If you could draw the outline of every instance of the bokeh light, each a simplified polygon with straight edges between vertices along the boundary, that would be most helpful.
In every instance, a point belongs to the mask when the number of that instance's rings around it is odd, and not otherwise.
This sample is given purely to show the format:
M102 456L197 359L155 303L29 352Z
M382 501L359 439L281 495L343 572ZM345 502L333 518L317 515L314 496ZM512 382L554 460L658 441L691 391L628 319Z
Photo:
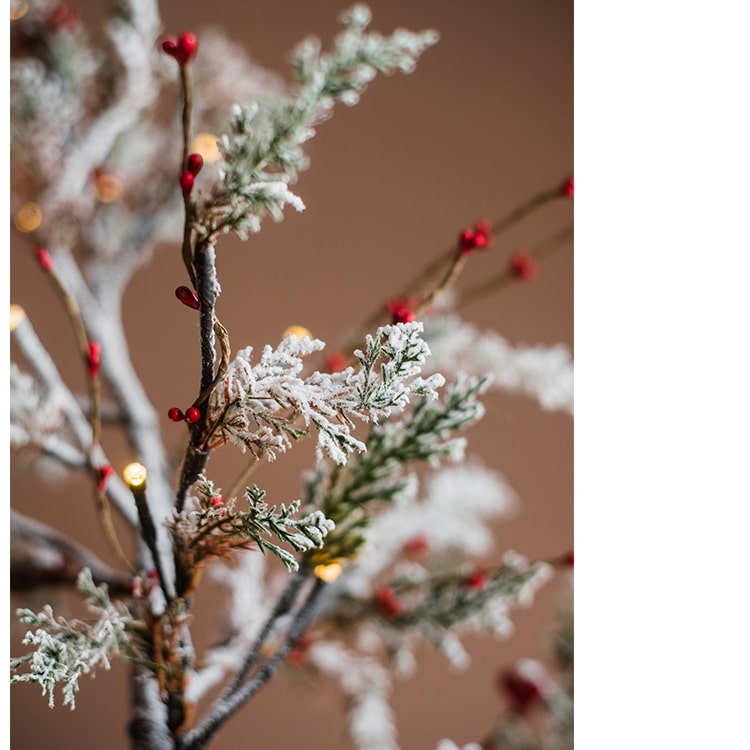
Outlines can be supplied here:
M306 336L312 339L313 337L310 331L306 328L302 326L298 325L292 325L287 327L282 334L282 340L286 338L291 335L295 336L299 340Z
M337 579L341 574L343 570L342 566L336 562L326 564L322 564L315 566L314 571L313 570L315 576L327 583L331 583Z
M122 183L116 176L109 174L99 174L95 180L95 187L97 199L103 203L109 203L118 201L122 197L123 191L123 187Z
M28 202L23 205L16 214L14 220L15 225L18 230L24 233L29 233L35 231L41 225L43 217L42 211L38 204L32 202Z
M217 144L218 137L214 134L203 132L196 135L191 144L191 152L200 154L203 157L204 163L209 164L214 163L222 157Z
M28 11L29 8L28 3L23 0L11 0L10 7L10 17L11 21L18 20L24 17Z
M10 304L10 330L12 331L23 321L26 316L25 312L22 306L15 304Z
M140 487L145 483L147 475L147 470L142 464L135 462L126 465L123 471L123 477L126 483L132 488L136 488Z

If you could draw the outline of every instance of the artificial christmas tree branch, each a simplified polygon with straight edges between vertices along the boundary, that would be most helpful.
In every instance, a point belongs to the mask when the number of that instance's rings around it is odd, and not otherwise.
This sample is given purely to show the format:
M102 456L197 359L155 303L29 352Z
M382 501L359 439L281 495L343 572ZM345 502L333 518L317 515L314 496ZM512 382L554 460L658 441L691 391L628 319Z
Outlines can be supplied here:
M276 674L315 622L333 647L319 653L340 656L365 676L344 686L357 710L374 705L373 716L387 717L387 670L353 644L372 642L385 662L397 647L408 652L419 637L456 659L462 630L502 632L508 607L531 597L550 567L515 557L499 568L478 570L474 560L487 553L487 521L503 510L509 495L500 478L473 465L456 472L464 457L463 430L481 417L486 375L446 377L430 365L434 304L457 280L470 255L556 197L572 195L572 186L541 193L492 226L482 222L463 232L446 257L437 258L409 288L439 277L421 302L390 301L391 323L365 332L351 362L319 373L307 358L325 345L310 335L287 335L279 344L231 352L229 333L215 314L220 287L215 252L219 234L258 232L267 216L279 221L289 206L301 212L305 204L290 188L308 163L302 147L338 103L355 104L376 73L409 72L438 34L398 30L387 36L369 31L370 12L356 5L342 16L343 29L326 53L314 39L301 43L292 56L295 82L234 103L243 77L228 73L224 89L201 77L204 63L219 76L238 56L215 53L192 32L161 39L161 48L178 66L152 55L160 23L152 0L126 0L107 29L116 54L94 55L82 29L41 5L31 9L28 35L50 53L32 66L17 60L16 132L29 176L41 223L15 225L50 250L37 255L70 313L78 348L88 369L88 408L72 394L26 320L17 321L14 337L37 377L11 374L17 406L12 427L18 445L37 448L63 466L86 469L93 476L102 519L110 497L130 523L138 559L131 576L115 573L74 543L21 518L13 526L33 560L24 580L47 574L38 559L41 548L66 564L55 574L68 582L77 570L78 587L93 617L71 621L47 608L20 611L31 652L12 661L13 682L36 682L52 704L56 685L62 687L65 703L74 707L79 678L119 656L132 662L130 739L137 750L197 750L212 741L220 728ZM122 315L123 293L140 260L181 218L181 255L192 287L177 287L178 301L198 312L199 392L187 411L170 406L165 416L189 426L182 464L175 480L160 431L158 414L133 366ZM300 500L266 501L266 490L246 483L261 459L273 460L307 436L316 441L315 467L305 478L305 506ZM205 575L221 575L229 593L225 642L201 652L193 647L192 628L202 599L194 596ZM111 408L135 458L122 472L127 488L103 454L101 382L111 391ZM166 178L163 154L173 135L152 111L162 92L178 81L181 99L179 172ZM561 371L555 404L568 404L568 361L541 352L521 369L520 385L536 396L548 386L550 363ZM222 496L207 473L212 452L232 443L255 458ZM57 161L35 157L39 132L52 133L52 146L73 151ZM217 153L212 158L192 145L192 127L220 132L206 137ZM194 727L194 707L209 685L221 690ZM525 259L512 259L514 275L530 281L535 268ZM380 749L395 747L395 732L384 726ZM417 545L411 538L421 524L433 536ZM111 583L113 595L127 590L129 596L114 600L95 580ZM105 81L114 83L110 95L90 96ZM328 673L344 681L346 670L329 666ZM158 331L162 352L174 342ZM201 103L215 89L217 106Z

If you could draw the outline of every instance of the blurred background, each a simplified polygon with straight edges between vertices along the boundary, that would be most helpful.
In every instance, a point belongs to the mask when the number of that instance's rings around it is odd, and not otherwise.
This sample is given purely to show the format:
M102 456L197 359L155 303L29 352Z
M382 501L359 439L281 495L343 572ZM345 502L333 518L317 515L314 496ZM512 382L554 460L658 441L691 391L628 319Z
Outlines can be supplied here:
M316 337L332 343L378 309L430 260L452 244L460 231L482 217L496 220L533 195L560 183L573 169L573 0L412 0L404 2L374 0L372 28L387 34L397 27L439 30L441 40L424 54L413 75L376 79L355 108L339 108L308 145L312 164L294 188L308 206L303 214L290 213L278 226L270 222L245 244L227 236L218 247L218 271L223 290L217 309L235 348L276 344L289 324L305 325ZM534 559L554 557L573 547L573 421L567 414L544 412L533 400L492 392L486 399L487 417L468 432L470 457L502 473L521 498L513 518L497 523L495 560L508 548ZM503 708L494 683L497 669L524 655L547 661L558 610L572 589L567 574L560 574L541 591L532 609L514 612L515 632L509 640L467 639L473 666L458 674L428 648L420 649L416 676L396 683L392 696L402 748L434 748L439 738L450 737L460 744L485 737ZM177 246L163 245L133 281L123 304L135 364L163 421L164 440L177 457L185 440L184 428L166 420L167 408L191 403L200 380L197 323L174 298L173 289L186 281ZM301 38L314 33L328 43L338 30L337 16L347 5L341 0L216 0L211 3L162 1L164 32L199 31L208 24L226 28L256 62L287 77L287 55ZM51 712L36 686L19 685L11 691L12 748L29 750L53 743L56 748L126 748L128 709L126 667L121 663L82 682L76 712L60 707ZM220 733L212 747L288 748L306 743L332 749L347 748L343 697L334 685L312 685L289 669L280 675ZM534 283L513 285L462 310L464 317L482 328L497 330L512 343L573 345L573 253L570 244L547 259ZM79 539L109 560L95 521L88 480L58 476L45 480L31 473L25 460L12 460L12 505ZM41 338L74 385L82 385L71 332L60 304L39 272L28 238L11 229L11 301L23 305ZM497 241L493 249L472 259L459 286L468 286L500 271L514 250L539 244L572 221L573 204L558 200ZM288 501L301 495L300 473L311 464L312 447L303 444L253 476L274 501ZM218 486L228 486L242 460L229 448L210 460L209 471ZM210 639L218 600L214 591L198 593L196 633ZM104 433L108 454L122 466L132 459L123 443ZM84 24L101 18L104 2L78 2ZM50 600L48 591L10 603L38 608ZM17 652L23 628L11 625L11 652Z

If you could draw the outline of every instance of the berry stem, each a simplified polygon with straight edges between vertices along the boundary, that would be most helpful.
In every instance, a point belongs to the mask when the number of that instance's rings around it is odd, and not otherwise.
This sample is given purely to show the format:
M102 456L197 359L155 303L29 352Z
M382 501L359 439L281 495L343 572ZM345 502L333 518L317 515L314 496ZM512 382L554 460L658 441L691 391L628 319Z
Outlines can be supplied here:
M91 430L91 440L85 448L89 470L94 481L94 496L98 519L106 540L112 552L132 571L132 567L115 531L105 487L100 487L99 467L97 460L97 452L100 448L101 420L101 388L98 357L98 342L90 342L84 324L79 307L74 296L63 282L49 253L45 251L47 262L42 264L53 283L55 289L65 306L72 324L74 334L79 351L87 369L91 406L88 419ZM92 344L97 344L93 349L97 350L97 360L96 367L92 367Z
M487 296L498 292L512 284L515 278L506 266L503 271L485 282L468 288L456 305L456 309L460 309ZM567 226L532 250L530 254L536 261L540 262L555 253L573 239L573 224Z

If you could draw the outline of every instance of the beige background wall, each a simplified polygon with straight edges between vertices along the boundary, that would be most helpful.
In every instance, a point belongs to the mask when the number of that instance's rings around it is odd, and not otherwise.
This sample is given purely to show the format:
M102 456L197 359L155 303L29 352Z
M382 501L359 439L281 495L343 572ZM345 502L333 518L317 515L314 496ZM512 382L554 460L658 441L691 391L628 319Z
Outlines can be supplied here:
M332 341L352 323L365 318L466 226L483 216L496 219L532 194L561 180L573 167L573 4L567 0L413 0L409 2L373 2L374 28L387 33L397 26L438 29L440 44L427 52L413 75L376 80L357 107L338 111L309 146L313 165L296 186L308 209L266 229L244 245L229 239L220 246L218 266L223 288L219 314L232 333L234 347L275 343L288 324L301 323L323 340ZM509 546L534 558L554 555L572 547L572 421L567 415L544 413L529 399L493 394L487 401L488 417L469 434L471 454L504 473L523 501L515 518L497 525L498 553ZM432 748L443 735L464 742L484 736L501 709L492 678L500 666L523 654L544 658L556 608L569 583L559 578L546 588L533 610L518 612L516 633L509 642L470 640L474 666L457 676L427 649L416 677L395 686L398 727L404 749ZM174 287L185 282L176 247L163 247L131 287L124 304L136 363L159 411L192 401L198 378L197 334L172 296ZM208 21L227 27L258 62L283 72L287 53L302 36L313 32L330 41L343 0L244 2L168 2L161 5L166 30L198 29ZM12 748L30 750L52 742L56 748L125 748L126 690L124 666L82 682L79 708L48 710L37 689L21 686L12 692ZM220 735L215 748L347 747L339 693L333 687L306 691L304 681L284 673ZM512 342L572 344L573 250L569 247L547 261L538 280L467 307L466 316L482 326L496 328ZM81 538L102 553L85 481L42 483L14 461L12 504ZM73 342L59 306L40 277L25 239L12 231L12 301L23 304L52 353L67 360ZM572 204L560 201L515 231L469 267L464 282L476 281L500 269L513 248L542 241L572 219ZM300 447L275 466L261 468L255 479L276 498L292 499L300 493L299 472L310 458ZM219 485L234 476L235 458L229 454L212 458L211 469ZM164 435L176 456L184 433L164 419ZM129 458L123 447L109 446L123 464ZM16 645L23 632L14 626L10 635ZM99 3L79 3L85 14ZM197 632L210 633L208 621Z

